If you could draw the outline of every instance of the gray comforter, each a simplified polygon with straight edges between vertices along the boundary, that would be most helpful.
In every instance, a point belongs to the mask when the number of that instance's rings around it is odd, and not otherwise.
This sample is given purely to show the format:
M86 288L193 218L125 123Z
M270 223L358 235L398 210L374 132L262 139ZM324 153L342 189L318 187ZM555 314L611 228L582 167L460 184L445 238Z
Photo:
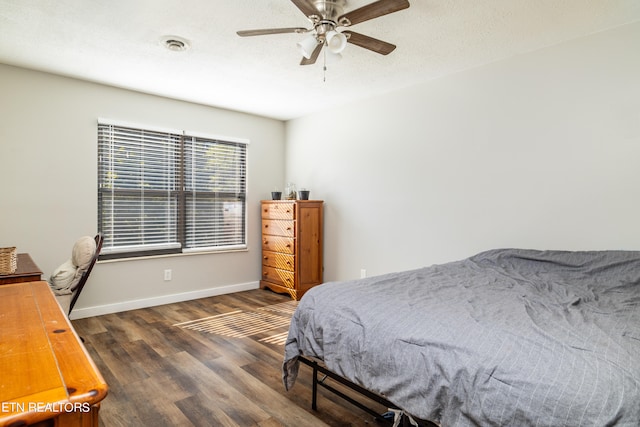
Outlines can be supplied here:
M640 426L640 252L614 251L586 252L542 251L506 249L484 252L464 260L426 268L347 282L326 283L305 293L293 317L285 350L283 377L286 389L293 387L298 370L298 354L321 359L328 369L385 397L416 417L437 422L444 426Z

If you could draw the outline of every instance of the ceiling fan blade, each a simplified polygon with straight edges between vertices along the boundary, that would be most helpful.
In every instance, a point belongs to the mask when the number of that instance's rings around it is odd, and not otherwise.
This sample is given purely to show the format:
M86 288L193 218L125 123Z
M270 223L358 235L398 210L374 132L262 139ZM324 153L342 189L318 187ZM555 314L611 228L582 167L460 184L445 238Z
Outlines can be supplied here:
M242 37L252 36L267 35L273 34L294 33L304 33L309 31L308 29L300 27L295 27L293 28L279 28L269 29L247 30L237 31L237 34Z
M379 0L344 14L339 17L337 21L341 26L354 25L369 20L408 8L410 5L408 0Z
M304 57L303 58L300 64L301 65L310 65L315 63L322 49L323 45L322 43L318 43L318 44L312 53L311 57L308 59Z
M372 37L350 31L342 31L343 34L347 35L347 40L348 42L358 46L375 52L383 55L387 55L393 51L396 47L395 45L376 39Z
M308 17L313 15L321 17L321 13L317 9L314 4L312 0L291 0L298 9L301 10L304 15Z

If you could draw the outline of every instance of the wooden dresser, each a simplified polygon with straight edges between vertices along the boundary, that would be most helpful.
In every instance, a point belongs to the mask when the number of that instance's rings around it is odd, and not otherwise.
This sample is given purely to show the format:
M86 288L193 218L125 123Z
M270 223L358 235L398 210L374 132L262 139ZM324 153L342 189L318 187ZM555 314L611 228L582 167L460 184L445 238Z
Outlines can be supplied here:
M323 201L311 200L267 200L261 202L262 236L262 279L260 283L261 288L268 288L276 292L290 294L293 299L299 300L308 289L322 283L323 275Z
M11 274L5 275L0 274L0 285L15 283L36 281L40 281L41 279L42 272L32 259L28 253L17 254L17 268L15 272Z

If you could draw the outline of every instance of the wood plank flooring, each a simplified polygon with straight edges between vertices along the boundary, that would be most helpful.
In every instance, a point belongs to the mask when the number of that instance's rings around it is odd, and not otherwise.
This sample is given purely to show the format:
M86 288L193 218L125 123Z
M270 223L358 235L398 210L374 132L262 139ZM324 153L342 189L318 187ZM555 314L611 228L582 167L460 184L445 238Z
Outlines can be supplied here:
M297 384L287 393L282 385L281 370L284 346L264 340L287 331L288 325L266 330L264 326L249 330L239 322L233 327L233 322L217 323L209 331L184 328L184 323L206 318L229 320L237 312L259 313L258 317L268 319L268 314L291 317L289 312L264 310L288 302L291 298L266 290L254 290L238 293L77 320L73 324L110 388L108 395L100 407L100 427L143 426L255 426L266 427L289 426L347 426L360 427L381 425L370 415L320 388L317 411L311 410L311 369L301 364ZM230 328L238 327L238 333L229 335ZM371 405L382 413L387 408Z

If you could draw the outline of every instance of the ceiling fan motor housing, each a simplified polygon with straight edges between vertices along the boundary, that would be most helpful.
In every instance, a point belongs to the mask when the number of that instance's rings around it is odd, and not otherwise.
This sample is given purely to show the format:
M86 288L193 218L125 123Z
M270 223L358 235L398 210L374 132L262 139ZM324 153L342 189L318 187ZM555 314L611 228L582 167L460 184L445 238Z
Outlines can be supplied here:
M320 14L320 16L314 14L308 17L314 25L313 29L316 37L319 43L325 42L327 33L331 31L335 31L338 26L350 25L348 22L342 24L338 22L338 19L344 12L346 0L314 0L314 6Z
M318 11L323 16L318 17L318 21L322 20L327 21L332 21L334 24L334 28L337 24L337 18L343 14L346 4L346 0L315 0L314 5Z

